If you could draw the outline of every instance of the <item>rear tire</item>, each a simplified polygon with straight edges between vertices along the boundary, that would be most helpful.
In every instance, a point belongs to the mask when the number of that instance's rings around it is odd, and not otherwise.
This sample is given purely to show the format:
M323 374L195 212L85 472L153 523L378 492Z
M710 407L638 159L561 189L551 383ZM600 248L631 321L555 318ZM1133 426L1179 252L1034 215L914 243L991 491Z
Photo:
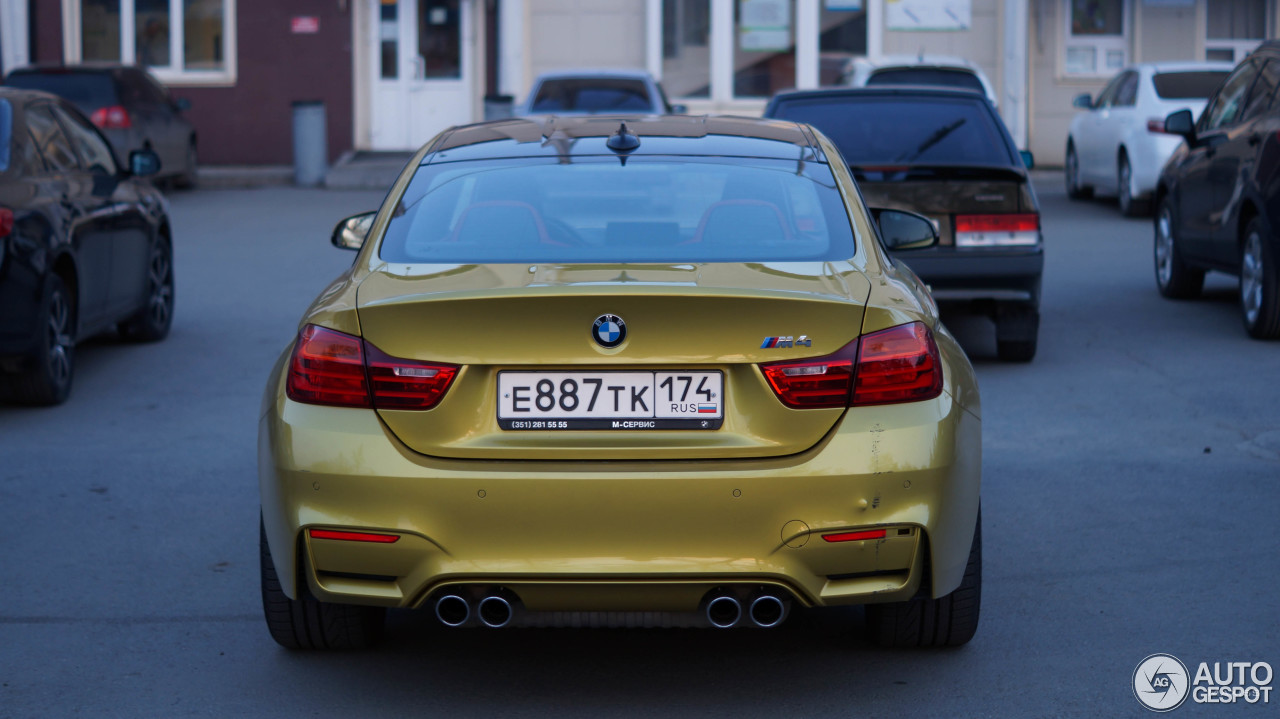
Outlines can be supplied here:
M272 637L279 645L296 650L322 650L361 649L374 645L381 637L384 628L385 610L381 608L319 602L310 596L305 584L300 582L298 589L299 599L292 599L283 592L270 553L265 534L265 529L260 520L260 561L261 587L265 620Z
M147 271L148 283L146 304L131 318L118 326L120 334L127 339L140 342L158 341L166 337L171 327L175 297L175 287L171 244L168 239L162 236L155 243L149 256Z
M47 282L41 306L41 334L36 354L29 361L29 366L17 374L8 377L8 398L19 405L48 406L60 404L66 400L70 393L74 376L75 334L76 320L74 295L59 276L51 275Z
M1073 144L1068 143L1066 159L1064 169L1067 194L1070 199L1077 200L1087 199L1093 197L1093 188L1080 185L1079 172L1079 161Z
M1159 291L1164 297L1176 299L1187 299L1199 296L1203 287L1205 274L1204 270L1190 267L1183 260L1179 243L1176 238L1175 214L1172 201L1167 196L1161 200L1154 222L1154 248L1155 272Z
M1132 169L1126 154L1122 153L1119 159L1119 164L1117 176L1118 200L1119 208L1122 214L1127 217L1137 217L1146 216L1150 210L1150 201L1135 199L1132 195Z
M903 602L867 605L865 609L867 637L873 642L881 646L897 648L959 646L971 640L976 632L980 615L982 567L981 516L979 512L970 553L961 584L952 592L936 599L919 597Z
M1274 339L1280 336L1280 271L1274 251L1267 243L1268 236L1260 218L1255 217L1247 225L1241 245L1241 271L1239 296L1244 324L1249 335L1257 339Z

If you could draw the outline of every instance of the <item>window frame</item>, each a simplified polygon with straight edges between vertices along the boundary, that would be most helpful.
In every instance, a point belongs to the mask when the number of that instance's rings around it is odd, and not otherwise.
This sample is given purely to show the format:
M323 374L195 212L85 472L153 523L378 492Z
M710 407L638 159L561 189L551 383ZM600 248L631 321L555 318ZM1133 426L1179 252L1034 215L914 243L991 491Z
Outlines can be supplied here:
M1251 61L1237 66L1228 77L1224 80L1223 84L1207 104L1196 124L1197 135L1213 132L1230 127L1242 121L1252 98L1252 91L1263 68L1256 62ZM1252 67L1253 75L1246 86L1235 116L1229 121L1219 121L1211 127L1210 122L1218 120L1211 115L1216 112L1223 97L1223 90L1240 74Z
M228 86L237 83L237 0L223 0L223 68L219 70L189 70L184 68L184 45L183 0L170 0L170 65L166 67L146 66L146 70L166 86ZM66 64L82 63L82 0L62 0L64 60ZM120 65L133 65L137 63L136 49L135 0L120 0Z
M1091 79L1111 78L1131 63L1134 19L1133 14L1133 0L1121 0L1121 33L1117 35L1075 35L1072 31L1072 8L1073 0L1061 0L1059 6L1063 11L1061 42L1062 48L1059 54L1060 76L1068 78ZM1073 72L1069 69L1067 60L1069 49L1087 47L1094 51L1095 65L1093 72ZM1107 67L1105 62L1107 53L1118 49L1122 53L1121 64L1116 67Z

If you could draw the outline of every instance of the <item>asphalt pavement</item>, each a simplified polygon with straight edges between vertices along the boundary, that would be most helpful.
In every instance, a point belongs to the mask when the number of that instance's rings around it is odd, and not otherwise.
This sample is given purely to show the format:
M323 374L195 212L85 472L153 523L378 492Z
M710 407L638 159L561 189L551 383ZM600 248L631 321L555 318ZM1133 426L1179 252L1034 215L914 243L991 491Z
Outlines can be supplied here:
M310 301L353 257L327 244L332 225L344 215L377 207L382 193L273 188L179 193L172 197L178 308L172 334L164 343L139 346L104 337L81 346L71 401L49 410L0 407L0 717L589 716L1146 717L1131 690L1133 671L1145 656L1166 651L1194 670L1198 662L1280 661L1280 344L1248 340L1241 326L1231 278L1212 277L1204 300L1177 303L1158 297L1152 275L1150 222L1122 219L1113 204L1068 202L1056 178L1040 185L1047 253L1039 356L1026 366L996 362L993 328L981 319L945 317L976 365L984 403L984 576L982 622L971 644L955 650L886 651L862 640L860 609L798 611L777 630L445 630L425 612L392 612L387 641L376 650L353 654L291 653L271 642L261 616L257 560L256 417L268 370ZM1280 695L1266 705L1183 705L1174 716L1277 717Z

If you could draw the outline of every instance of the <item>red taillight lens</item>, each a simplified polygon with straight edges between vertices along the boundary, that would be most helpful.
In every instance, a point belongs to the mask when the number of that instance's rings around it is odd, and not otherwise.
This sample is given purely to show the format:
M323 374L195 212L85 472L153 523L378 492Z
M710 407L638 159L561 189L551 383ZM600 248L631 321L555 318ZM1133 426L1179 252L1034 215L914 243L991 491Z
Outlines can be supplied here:
M286 388L288 398L302 403L350 407L374 407L380 409L430 409L439 403L459 371L457 366L395 358L357 337L309 324L301 333L293 353Z
M825 357L796 361L773 363L761 365L762 372L779 399L787 406L797 409L847 407L854 376L853 369L857 351L857 342L852 342L833 354Z
M1147 122L1147 130L1152 133L1165 133L1165 118L1149 118Z
M11 209L5 208L0 208L0 238L7 237L12 231L14 223L14 215Z
M956 215L956 232L1019 232L1039 230L1039 215L1034 213L1023 213L1015 214Z
M102 129L126 129L132 127L131 117L123 106L116 105L100 108L94 111L90 118L93 124Z
M851 403L855 406L875 405L919 401L935 398L941 393L943 382L940 354L930 329L922 323L914 322L863 336L860 341L856 380Z
M324 539L379 543L394 543L399 540L399 536L373 533L315 529L309 529L309 536L314 539Z
M429 409L437 405L447 391L458 372L458 366L408 360L391 357L365 342L368 374L373 393L375 407L382 409Z
M823 539L828 542L837 542L858 541L872 539L881 539L886 538L887 530L881 529L877 530L870 530L829 534L822 535Z
M774 392L785 405L796 409L875 405L920 401L935 398L941 393L943 381L939 351L929 328L919 321L869 334L826 357L761 365L761 369Z
M363 357L363 343L358 337L309 324L301 332L293 352L286 388L288 397L295 401L313 404L353 407L371 407Z

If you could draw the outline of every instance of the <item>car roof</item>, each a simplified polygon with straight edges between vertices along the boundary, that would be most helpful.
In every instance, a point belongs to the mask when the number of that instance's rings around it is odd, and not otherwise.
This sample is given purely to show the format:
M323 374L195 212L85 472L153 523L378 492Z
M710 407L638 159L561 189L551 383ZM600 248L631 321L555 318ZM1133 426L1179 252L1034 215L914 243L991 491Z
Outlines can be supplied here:
M24 89L5 86L0 86L0 97L6 98L20 102L29 100L40 99L56 101L69 104L59 96L42 90Z
M882 56L868 61L872 68L872 72L880 70L901 67L944 67L977 71L978 67L975 63L959 57L940 55L919 54L921 55L898 55Z
M1222 61L1165 61L1163 62L1137 63L1130 66L1125 70L1147 71L1152 73L1209 71L1230 71L1235 67L1234 63Z
M875 85L862 87L849 87L845 86L802 90L793 90L777 93L771 101L831 97L913 96L924 97L974 99L989 102L985 95L972 89L946 86L911 85Z
M84 73L107 73L130 70L135 71L145 71L142 68L114 63L98 61L92 61L83 63L69 65L58 63L37 63L12 70L9 74L61 74Z
M619 156L606 146L607 139L618 132L622 124L640 139L640 146L627 156L725 156L826 162L825 157L807 126L787 121L732 116L650 115L596 115L574 116L541 115L500 120L452 128L436 139L423 163L522 157Z

